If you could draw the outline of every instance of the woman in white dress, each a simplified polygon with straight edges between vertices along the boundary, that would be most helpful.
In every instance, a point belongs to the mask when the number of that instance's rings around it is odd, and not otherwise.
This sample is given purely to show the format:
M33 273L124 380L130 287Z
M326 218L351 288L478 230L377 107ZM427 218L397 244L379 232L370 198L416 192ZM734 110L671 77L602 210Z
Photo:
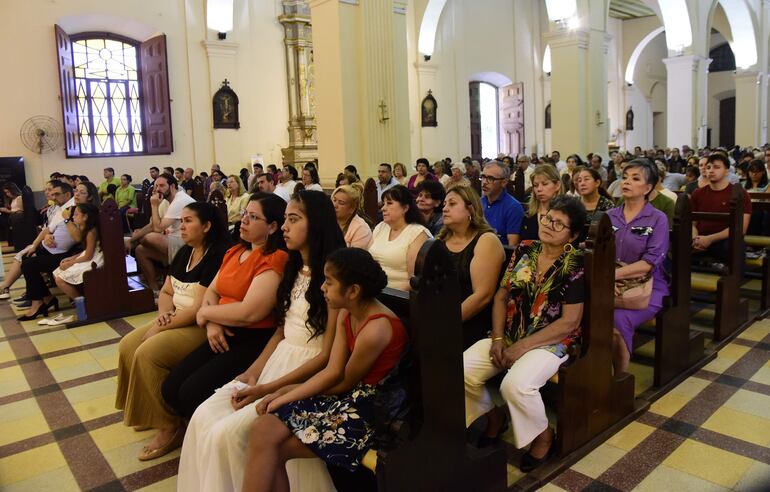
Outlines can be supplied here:
M258 417L255 406L262 398L286 385L303 382L325 367L329 359L335 331L336 310L328 310L320 287L324 281L323 266L329 253L346 246L330 200L323 192L302 190L288 203L283 231L290 257L277 293L278 328L264 350L247 371L219 389L197 408L188 425L180 460L177 484L178 491L228 491L241 489L250 425ZM334 490L324 462L318 459L289 461L287 468L293 490L320 491Z
M381 209L383 214L383 221L375 227L368 249L374 258L382 267L388 278L388 287L403 290L409 290L409 280L413 274L416 258L422 244L432 236L428 229L422 224L422 217L409 190L404 185L397 185L383 192L382 197L383 204Z
M53 273L56 284L69 298L73 299L81 295L78 286L82 285L84 272L91 270L94 263L98 269L105 263L99 237L98 223L99 219L99 209L91 203L80 203L74 209L72 221L80 231L81 242L85 245L84 250L80 253L62 260L59 267Z

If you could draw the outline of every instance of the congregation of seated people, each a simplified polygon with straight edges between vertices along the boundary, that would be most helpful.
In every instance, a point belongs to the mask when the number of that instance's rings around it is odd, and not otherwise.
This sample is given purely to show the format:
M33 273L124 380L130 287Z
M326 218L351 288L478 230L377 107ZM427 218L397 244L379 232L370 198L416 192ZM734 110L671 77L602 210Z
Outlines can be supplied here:
M677 194L689 194L694 212L726 212L735 186L744 189L743 230L767 234L768 217L752 211L750 193L767 191L770 149L636 149L632 154L614 150L606 162L597 154L560 159L562 154L503 156L494 159L416 160L411 175L403 163L380 163L375 180L377 209L373 217L365 209L365 186L355 165L346 165L331 189L322 189L316 161L300 167L254 164L228 175L217 165L195 177L192 168L151 168L148 177L135 189L132 176L107 168L99 187L83 176L52 175L45 188L47 203L40 215L44 227L31 243L18 251L0 287L0 299L9 299L11 285L23 275L27 293L13 301L29 310L19 319L36 319L60 308L45 275L71 300L82 296L83 273L104 263L98 220L102 201L115 200L144 284L154 292L158 310L152 321L126 335L119 344L117 405L126 426L156 431L137 459L150 462L180 447L178 490L332 490L331 469L357 471L366 452L374 446L374 403L381 383L396 365L410 342L403 322L377 298L386 287L409 292L421 246L434 237L445 246L460 281L463 354L466 426L484 424L474 446L493 446L510 424L515 447L528 449L518 466L529 473L554 455L556 437L539 390L572 358L581 342L581 321L587 300L583 249L588 226L605 214L611 223L616 246L615 295L640 282L652 281L652 291L643 307L614 307L612 363L616 378L629 370L635 330L661 312L670 287L665 267ZM692 233L694 261L703 256L726 263L728 230L723 224L695 220ZM19 187L6 183L4 215L22 212ZM72 321L71 315L43 319L53 325ZM143 199L147 224L137 226ZM225 202L209 201L217 192Z

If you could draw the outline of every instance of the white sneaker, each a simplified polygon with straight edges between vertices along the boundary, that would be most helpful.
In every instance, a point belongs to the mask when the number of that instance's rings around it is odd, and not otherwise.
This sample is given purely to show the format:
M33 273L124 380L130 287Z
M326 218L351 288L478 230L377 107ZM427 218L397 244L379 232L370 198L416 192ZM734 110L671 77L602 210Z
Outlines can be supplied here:
M11 295L10 294L9 288L5 288L0 291L0 300L5 300L10 299Z
M69 323L75 321L75 316L71 315L63 316L65 315L60 315L55 318L48 320L48 326L56 326Z

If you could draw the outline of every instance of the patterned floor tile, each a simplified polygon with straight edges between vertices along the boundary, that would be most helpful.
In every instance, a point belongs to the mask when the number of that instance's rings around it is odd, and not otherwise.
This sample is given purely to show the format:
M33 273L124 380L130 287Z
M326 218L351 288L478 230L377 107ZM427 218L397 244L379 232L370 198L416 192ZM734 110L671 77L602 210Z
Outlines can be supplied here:
M571 467L572 469L585 475L595 479L626 454L626 451L606 443L601 445L594 450Z
M82 422L113 414L117 412L115 405L115 394L111 394L102 397L84 401L71 405Z
M104 371L104 368L88 352L83 351L45 359L45 363L48 368L57 382L61 382L93 374Z
M177 478L178 477L174 476L158 482L143 488L137 489L137 492L173 492L177 490Z
M123 319L131 325L136 328L141 327L154 320L157 316L157 314L153 312L150 312L124 318Z
M7 485L22 481L65 466L66 462L57 444L52 443L0 459L0 488L4 488Z
M733 487L750 467L754 461L748 458L688 439L672 453L662 464L728 488Z
M654 427L637 422L633 422L627 426L608 440L607 444L611 445L616 448L626 451L629 451L635 447L652 433L655 429Z
M69 467L65 466L29 478L25 480L19 481L2 487L3 492L78 492L80 489Z
M749 492L756 492L770 490L770 465L759 462L754 462L747 472L743 476L740 480L734 487L734 491Z
M73 387L63 390L63 392L71 404L74 404L106 396L115 396L117 385L117 377L111 377Z
M20 366L12 366L0 370L0 397L2 397L26 391L30 389L29 385Z
M113 370L117 368L118 364L118 344L117 343L104 346L88 349L87 352L92 355L99 365L105 370Z
M16 360L16 357L8 342L0 342L0 363L3 363Z
M754 415L735 410L726 406L717 410L701 427L716 432L761 446L766 446L770 445L770 420L765 419Z
M31 338L32 342L40 354L44 354L55 351L77 347L81 345L80 341L68 330L59 331L37 335Z
M764 384L770 386L770 366L766 365L758 370L750 379L752 381Z
M665 491L688 492L721 492L731 490L724 487L664 465L660 465L647 476L634 490L634 492L658 492Z
M95 324L83 326L72 329L68 331L83 345L109 340L119 339L121 336L105 323L95 323Z
M123 477L130 474L179 457L181 451L178 449L162 457L150 462L143 462L138 460L137 457L142 448L149 442L151 435L145 439L110 450L104 453L105 457L115 473L119 477Z
M133 428L125 426L122 422L120 422L98 429L91 431L90 433L98 448L103 452L110 451L128 445L145 441L152 437L155 432L151 430L140 432L135 431Z
M748 328L738 335L738 338L754 341L760 341L770 334L770 323L757 322Z
M760 417L764 419L770 420L770 396L760 394L740 389L725 403L725 406L737 410Z

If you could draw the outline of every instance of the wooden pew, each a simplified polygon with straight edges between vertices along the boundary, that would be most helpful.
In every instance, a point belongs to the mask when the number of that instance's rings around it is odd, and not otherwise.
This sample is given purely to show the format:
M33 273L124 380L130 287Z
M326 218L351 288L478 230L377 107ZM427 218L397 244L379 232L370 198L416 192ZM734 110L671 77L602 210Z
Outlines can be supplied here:
M205 201L204 184L203 180L200 176L196 176L193 180L192 190L190 190L191 197L197 201L201 202Z
M746 258L746 264L753 270L746 272L747 277L761 279L760 313L760 317L766 316L770 310L770 236L752 235L745 235L745 241L746 245L754 248L763 250L763 255L758 258ZM770 193L750 193L753 212L757 211L770 212Z
M509 180L506 186L506 191L517 200L522 203L524 203L525 197L526 186L524 174L523 170L517 168L514 174L514 180Z
M716 213L692 212L692 221L717 221L725 223L729 230L727 275L695 272L691 273L691 286L693 291L702 292L715 295L714 341L721 341L733 333L741 326L748 321L748 301L741 298L740 289L745 252L745 247L743 231L743 207L742 190L735 185L729 205L729 213Z
M363 462L367 467L375 468L379 491L466 490L505 490L506 466L499 447L479 449L465 444L464 395L459 287L456 275L452 272L445 247L436 240L428 240L419 251L410 293L387 289L380 299L407 322L412 344L407 386L411 397L411 410L404 419L386 423L390 431L390 439L376 451L370 451ZM591 442L620 422L643 408L634 404L634 376L625 373L616 379L612 372L612 331L614 272L605 265L614 263L614 237L608 217L603 216L592 226L585 257L587 295L582 325L583 340L576 358L560 368L556 378L557 408L557 454L562 458ZM558 467L544 466L533 471L527 478L531 484L542 483L554 474Z
M691 208L689 199L686 194L680 194L677 201L670 236L670 247L672 270L671 275L670 294L664 300L663 308L656 317L654 323L655 350L653 387L660 388L693 366L704 357L704 333L690 332L690 275L692 232ZM645 332L644 325L638 331Z
M126 270L125 251L120 213L114 200L109 199L101 204L99 219L101 245L104 257L104 265L98 268L92 263L93 269L84 273L83 294L85 298L85 307L87 318L68 324L68 328L152 311L156 309L152 291L146 288L136 289L129 286Z
M407 385L412 409L404 420L377 422L378 429L387 428L387 433L376 453L376 477L379 491L466 490L489 491L504 490L506 486L506 458L502 447L476 449L466 444L460 286L446 247L438 240L429 240L420 249L415 268L415 275L411 280L412 291L408 293L388 288L379 298L405 322L410 338L411 349L408 355Z
M378 221L379 204L376 183L373 178L368 178L364 184L363 201L363 205L364 213L368 216L372 223L376 225Z
M11 214L9 221L11 229L11 242L16 252L19 252L34 241L38 234L38 227L40 215L35 205L34 194L29 186L22 187L22 195L23 212L19 213Z

